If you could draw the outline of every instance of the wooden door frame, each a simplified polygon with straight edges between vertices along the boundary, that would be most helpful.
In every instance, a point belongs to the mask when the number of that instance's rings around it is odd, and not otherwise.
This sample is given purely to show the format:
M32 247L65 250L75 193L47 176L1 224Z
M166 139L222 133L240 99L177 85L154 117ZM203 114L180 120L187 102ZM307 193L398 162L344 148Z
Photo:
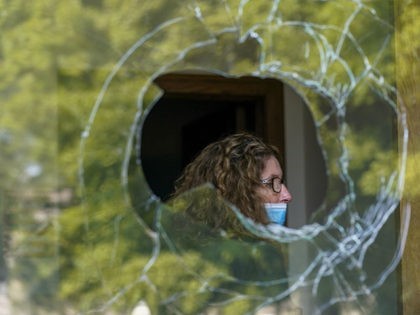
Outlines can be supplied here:
M174 97L185 97L190 99L195 97L200 98L206 97L211 98L237 99L244 98L261 98L261 117L256 117L257 129L261 128L260 133L264 140L269 143L276 146L283 152L285 148L284 125L284 114L283 83L275 79L267 78L263 79L249 76L237 78L206 74L174 73L168 73L159 77L154 81L156 85L162 89L166 95Z

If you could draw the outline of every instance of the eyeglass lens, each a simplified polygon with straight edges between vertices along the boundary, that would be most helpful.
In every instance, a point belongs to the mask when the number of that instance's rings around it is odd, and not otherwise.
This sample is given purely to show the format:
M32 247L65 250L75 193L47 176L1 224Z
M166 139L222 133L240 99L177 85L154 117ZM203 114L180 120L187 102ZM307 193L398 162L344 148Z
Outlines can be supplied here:
M273 191L279 193L281 191L282 185L282 180L279 178L273 178L272 181L272 187Z

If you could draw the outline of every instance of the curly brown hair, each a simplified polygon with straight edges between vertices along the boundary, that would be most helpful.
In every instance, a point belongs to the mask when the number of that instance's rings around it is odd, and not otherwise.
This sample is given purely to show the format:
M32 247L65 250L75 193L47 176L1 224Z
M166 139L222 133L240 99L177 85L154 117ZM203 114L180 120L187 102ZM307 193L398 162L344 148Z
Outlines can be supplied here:
M260 185L260 175L268 158L274 156L280 163L280 155L277 148L264 142L259 138L249 133L240 133L231 135L219 141L210 144L202 150L198 156L186 167L180 178L176 180L174 198L192 189L207 183L212 184L223 199L233 204L246 216L261 224L269 224L264 209L263 202L256 192L256 188ZM200 220L210 224L215 228L221 227L223 228L237 226L236 217L226 205L223 210L210 206L206 207L201 203L200 209L195 208L192 215Z

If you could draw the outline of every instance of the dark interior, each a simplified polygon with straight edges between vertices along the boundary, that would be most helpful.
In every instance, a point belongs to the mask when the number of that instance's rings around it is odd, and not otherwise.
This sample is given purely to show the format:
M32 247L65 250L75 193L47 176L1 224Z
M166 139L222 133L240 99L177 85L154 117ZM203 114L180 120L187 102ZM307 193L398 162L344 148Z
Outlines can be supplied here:
M202 95L198 96L190 95L164 95L154 106L148 115L142 128L141 151L142 166L147 182L154 193L163 200L167 199L173 191L174 182L180 175L184 167L208 144L234 132L247 131L257 134L255 118L260 100L256 98L227 98Z

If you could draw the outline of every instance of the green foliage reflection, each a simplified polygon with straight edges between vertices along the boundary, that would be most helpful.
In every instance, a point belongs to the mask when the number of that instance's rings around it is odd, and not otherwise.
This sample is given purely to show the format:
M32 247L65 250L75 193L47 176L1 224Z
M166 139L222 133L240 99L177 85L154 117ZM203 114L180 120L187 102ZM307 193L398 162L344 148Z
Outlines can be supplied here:
M24 309L27 304L59 313L69 309L82 312L90 310L129 312L140 299L145 299L154 311L173 313L177 310L190 314L201 313L210 302L223 307L226 315L255 308L264 297L280 292L286 284L282 281L266 287L264 281L284 279L286 262L282 250L269 243L228 238L185 216L182 205L174 205L169 209L154 198L143 177L140 164L134 164L135 171L127 172L127 164L136 159L133 128L138 128L160 93L149 81L161 72L188 69L203 69L234 76L253 74L278 78L293 86L303 96L311 110L326 154L329 173L329 190L324 210L330 209L352 186L357 196L356 208L362 213L376 196L382 179L389 177L396 164L395 110L388 86L394 86L395 58L391 44L394 39L392 6L375 0L365 5L359 1L282 1L278 8L273 1L250 1L242 8L242 1L142 1L4 1L0 3L0 27L2 38L0 49L0 99L2 108L0 118L0 199L2 248L15 267L7 270L5 254L0 261L2 274L8 274L11 283L20 282L26 289L21 299L17 299L15 309ZM398 36L404 55L420 45L419 10L410 10ZM344 144L349 153L351 183L342 179L345 175L337 164ZM104 91L104 84L123 55L142 39L144 44L129 56ZM410 195L418 196L415 173L417 157L408 160ZM410 58L398 60L402 76L408 76L413 69ZM342 100L348 112L338 118L334 104ZM241 293L249 299L222 303ZM340 143L337 130L341 126L346 139ZM161 222L156 226L155 213L161 213ZM201 12L193 11L194 3L200 5ZM100 104L100 110L93 112L94 104ZM181 297L172 300L175 291ZM418 94L406 97L418 99Z

